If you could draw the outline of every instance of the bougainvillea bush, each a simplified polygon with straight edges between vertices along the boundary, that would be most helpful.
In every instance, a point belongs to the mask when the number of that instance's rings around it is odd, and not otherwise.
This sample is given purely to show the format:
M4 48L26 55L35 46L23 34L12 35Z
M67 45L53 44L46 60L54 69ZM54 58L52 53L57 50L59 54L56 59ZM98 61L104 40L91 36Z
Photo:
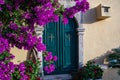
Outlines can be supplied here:
M43 26L50 22L55 22L59 21L59 17L62 17L62 20L64 24L67 24L68 22L68 18L73 18L75 14L76 13L80 11L85 12L87 9L88 11L89 6L88 2L85 0L74 0L75 2L75 6L68 8L64 8L64 6L60 4L58 0L0 0L0 80L30 80L37 79L39 80L39 77L38 79L35 72L35 76L34 74L29 74L34 68L32 65L32 64L37 65L31 62L33 61L23 62L18 65L17 65L10 61L10 60L14 58L14 54L13 56L10 52L10 48L15 46L16 47L20 49L30 50L34 48L38 51L42 51L44 52L46 51L46 47L42 42L42 38L40 37L38 38L35 33L35 27L38 26ZM55 69L55 67L53 63L57 60L57 58L56 56L52 56L52 53L50 52L46 53L45 52L44 57L45 61L47 64L44 69L47 73L50 73L54 71ZM36 60L36 63L38 63L38 60ZM38 72L40 71L38 70L37 70ZM29 64L31 65L26 65ZM51 62L52 60L52 64Z

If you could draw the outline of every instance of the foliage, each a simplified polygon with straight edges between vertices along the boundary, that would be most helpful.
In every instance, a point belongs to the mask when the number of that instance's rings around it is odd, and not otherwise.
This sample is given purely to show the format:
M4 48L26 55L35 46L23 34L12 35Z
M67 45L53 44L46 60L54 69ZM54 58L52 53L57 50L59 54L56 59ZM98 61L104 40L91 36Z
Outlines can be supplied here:
M9 44L7 40L8 39L3 38L0 33L0 54L4 54L2 53L6 50L9 50L10 46L9 48Z
M15 64L12 62L9 61L11 60L15 57L7 51L5 51L1 54L0 55L0 79L5 80L41 80L39 78L41 77L39 76L38 76L40 69L39 71L40 61L38 60L36 61L28 60L25 62L20 63L19 65Z
M39 75L39 71L40 67L39 69L40 63L40 61L38 60L36 61L28 60L25 62L23 62L18 65L15 65L14 72L10 75L12 75L12 78L10 79L15 80L40 80L40 76L37 75Z
M10 76L14 71L14 66L13 62L11 62L9 61L15 57L7 51L3 51L5 52L0 53L0 79L3 80L10 80L11 78L11 76Z
M39 77L40 79L39 73L40 75L39 70L40 72L40 66L39 68L40 64L40 61L38 60L36 61L28 60L25 62L26 68L27 68L25 73L27 74L28 78L28 80L38 80Z
M18 65L15 64L9 61L14 56L10 54L10 48L15 46L20 49L30 50L34 48L38 50L36 51L46 51L46 46L42 43L42 39L40 36L39 39L35 33L35 30L36 26L43 26L50 22L58 22L59 20L59 16L63 18L62 19L63 23L67 24L68 22L68 18L73 18L73 17L76 13L80 11L85 12L89 7L89 3L85 0L80 1L78 0L74 0L75 2L75 6L68 8L64 8L64 6L59 4L58 0L0 0L0 79L3 80L27 80L27 79L29 80L29 76L30 74L30 78L34 79L36 78L35 74L37 74L38 68L35 69L35 66L38 66L38 62L36 62L37 64L32 65L32 61L28 61L27 63L28 65L24 65L26 64L23 62ZM53 54L48 54L45 54L45 61L49 63L45 68L45 70L49 73L53 72L54 69L55 71L55 67L52 63L57 60L57 58L56 56L52 56L53 58L48 59ZM27 68L30 70L25 71L30 63L34 73L27 73L26 75L26 72L28 72L32 69L31 68Z
M120 48L114 48L116 49L111 49L113 50L108 53L110 53L107 58L108 64L109 67L116 68L120 68ZM120 70L118 70L118 74L120 75Z
M112 49L112 50L108 56L107 59L108 63L109 62L108 66L109 64L109 67L120 67L120 48L115 48L117 49Z
M10 62L10 60L14 58L14 55L10 54L8 51L4 51L1 55L0 53L0 61L4 61L6 63Z
M26 75L26 71L27 69L23 61L22 63L18 64L20 65L15 65L14 63L14 72L10 75L12 76L11 80L27 80L28 76Z
M73 80L84 80L93 79L97 79L102 78L103 72L103 71L98 65L93 62L95 61L88 61L86 65L87 66L84 66L81 68L80 69L73 78Z

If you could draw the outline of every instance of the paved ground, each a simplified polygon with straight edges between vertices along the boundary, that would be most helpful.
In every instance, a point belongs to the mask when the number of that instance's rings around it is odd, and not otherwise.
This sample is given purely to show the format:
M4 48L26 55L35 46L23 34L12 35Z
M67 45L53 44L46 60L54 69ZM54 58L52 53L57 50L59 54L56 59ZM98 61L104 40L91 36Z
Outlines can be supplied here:
M105 69L104 71L103 78L102 80L120 80L120 75L117 74L119 73L117 73L119 69L115 68L117 69L110 68L109 69ZM44 80L71 80L67 78L71 78L70 75L52 75L50 76L45 76Z
M111 68L104 70L103 79L104 80L120 80L120 75L117 74L119 73L117 73L119 69L112 69Z

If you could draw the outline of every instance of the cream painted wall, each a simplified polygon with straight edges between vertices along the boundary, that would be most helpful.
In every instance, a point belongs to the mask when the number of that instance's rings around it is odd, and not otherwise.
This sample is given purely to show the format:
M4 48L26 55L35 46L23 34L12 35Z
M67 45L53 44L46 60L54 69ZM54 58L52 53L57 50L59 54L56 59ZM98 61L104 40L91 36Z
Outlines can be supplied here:
M18 64L26 60L27 56L27 52L29 51L25 50L21 50L15 47L16 48L12 48L11 51L11 52L15 57L14 61L13 59L12 61L16 64Z
M88 62L87 61L95 58L105 54L107 51L120 46L120 0L88 0L90 3L90 10L89 10L84 14L83 19L83 25L85 29L84 38L84 63ZM109 5L111 8L111 17L107 19L99 21L96 21L96 17L95 10L94 8L100 4L102 4Z

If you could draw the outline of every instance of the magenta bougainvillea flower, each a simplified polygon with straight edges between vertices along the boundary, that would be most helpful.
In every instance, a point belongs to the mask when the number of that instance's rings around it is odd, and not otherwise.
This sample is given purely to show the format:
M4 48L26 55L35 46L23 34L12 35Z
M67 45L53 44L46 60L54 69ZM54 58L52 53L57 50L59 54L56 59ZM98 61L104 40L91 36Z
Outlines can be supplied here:
M5 2L5 0L0 0L0 4L4 4Z
M2 54L5 50L9 50L10 47L7 39L3 38L0 34L0 54Z
M62 4L61 6L58 0L0 0L0 80L36 80L34 79L30 79L30 75L26 73L25 74L27 67L26 69L26 65L24 63L20 63L19 66L9 61L14 58L14 54L13 56L10 52L10 47L14 47L14 46L20 49L30 50L33 49L37 49L37 51L41 51L44 52L46 51L46 47L42 42L42 37L38 38L36 34L35 33L35 25L41 26L45 26L47 23L52 22L58 22L60 17L61 17L64 24L67 24L68 22L68 18L73 18L75 14L81 11L81 12L85 12L89 7L89 2L88 4L87 0L73 0L75 1L75 5L69 8L65 8ZM44 69L47 73L50 73L54 71L55 69L55 67L54 62L57 61L57 56L53 56L51 51L46 53L43 53L44 57L44 61L46 62L46 65ZM32 68L29 70L33 71ZM38 78L35 76L34 76L34 77ZM37 79L39 80L39 78Z
M52 64L49 65L44 67L44 69L48 74L54 71L55 70L55 66Z

